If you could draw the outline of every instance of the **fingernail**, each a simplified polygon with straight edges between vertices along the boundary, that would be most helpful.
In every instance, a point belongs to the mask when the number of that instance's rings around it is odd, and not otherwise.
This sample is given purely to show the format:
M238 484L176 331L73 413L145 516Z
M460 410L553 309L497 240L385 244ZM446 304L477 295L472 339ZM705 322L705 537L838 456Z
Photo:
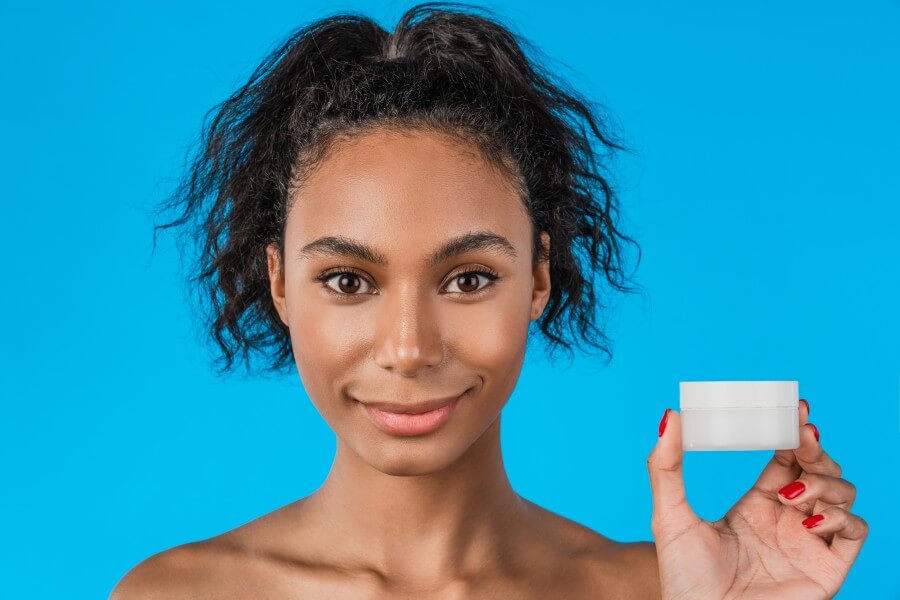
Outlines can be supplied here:
M792 499L803 493L806 487L804 483L800 481L795 481L785 486L778 491L779 494L788 499Z
M824 520L824 515L820 514L816 514L809 517L803 520L802 523L806 528L812 528L816 526Z
M659 424L658 432L658 436L661 437L665 430L667 422L668 413L670 409L667 407Z
M811 427L813 431L816 441L819 441L820 437L819 432L815 425L811 423L808 423L809 427Z
M811 409L809 403L806 399L800 399L800 402L803 402L806 406L808 416L811 412Z

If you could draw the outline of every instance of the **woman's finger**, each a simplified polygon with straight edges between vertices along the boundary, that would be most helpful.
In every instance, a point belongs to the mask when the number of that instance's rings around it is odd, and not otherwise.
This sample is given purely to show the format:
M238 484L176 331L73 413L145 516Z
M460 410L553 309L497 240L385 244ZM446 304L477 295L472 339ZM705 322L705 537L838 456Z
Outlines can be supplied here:
M849 510L856 498L856 487L850 482L844 479L813 473L805 473L796 480L782 487L778 492L778 499L784 504L795 508L807 514L811 514L816 506L817 501L836 506Z
M687 503L682 470L683 456L680 413L667 408L658 426L658 440L647 460L653 503L653 512L651 522L651 529L659 547L664 545L667 538L692 526L700 520Z
M798 478L804 471L797 460L793 450L776 450L774 454L761 473L754 486L769 495L775 494L777 490L789 482Z
M855 560L868 534L868 524L862 518L836 506L832 506L803 520L801 524L814 534L827 540L831 537L830 548L839 558L849 565Z
M800 427L808 422L810 411L810 407L809 402L805 399L800 399L798 404L799 416L799 421Z
M803 471L795 455L795 450L791 449L776 450L770 461L765 467L753 487L763 490L768 494L773 494L785 484L797 478ZM810 407L808 401L800 398L798 405L800 435L801 443L803 439L802 434L803 426L807 423L810 412Z
M810 422L800 426L800 446L793 452L800 466L807 472L827 475L840 478L842 474L841 467L825 452L820 442L820 434L816 426Z

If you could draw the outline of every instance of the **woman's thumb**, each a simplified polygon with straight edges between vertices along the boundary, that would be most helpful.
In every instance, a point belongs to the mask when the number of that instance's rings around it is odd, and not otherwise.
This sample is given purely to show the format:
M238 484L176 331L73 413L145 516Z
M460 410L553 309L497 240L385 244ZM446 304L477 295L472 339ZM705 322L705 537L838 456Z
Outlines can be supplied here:
M677 533L694 524L699 519L687 503L684 484L682 466L683 455L680 413L667 408L659 424L659 440L647 460L653 501L653 513L651 524L654 536L658 543L669 534Z

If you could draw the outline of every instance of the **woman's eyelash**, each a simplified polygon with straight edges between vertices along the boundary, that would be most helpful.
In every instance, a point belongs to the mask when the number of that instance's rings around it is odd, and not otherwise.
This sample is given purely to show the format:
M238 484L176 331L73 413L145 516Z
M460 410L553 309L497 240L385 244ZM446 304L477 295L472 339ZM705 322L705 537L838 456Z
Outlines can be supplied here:
M316 280L320 281L325 289L330 293L339 297L345 298L366 295L355 293L346 293L337 291L326 283L338 275L353 275L367 281L367 277L356 271L345 268L344 269L334 270L326 272L316 277ZM472 292L450 292L452 293L473 296L478 294L484 291L491 286L494 281L500 278L499 274L492 269L485 267L475 267L456 274L450 278L448 284L451 283L461 276L475 274L484 276L489 280L488 284Z

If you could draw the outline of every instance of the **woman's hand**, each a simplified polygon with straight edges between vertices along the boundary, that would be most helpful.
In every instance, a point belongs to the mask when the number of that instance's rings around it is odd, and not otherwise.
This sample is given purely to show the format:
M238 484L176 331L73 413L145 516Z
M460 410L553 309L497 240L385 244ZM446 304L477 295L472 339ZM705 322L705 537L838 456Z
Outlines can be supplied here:
M831 598L842 584L868 533L868 523L850 512L856 493L854 485L841 478L841 467L821 448L817 428L808 422L809 404L804 399L800 403L800 447L795 450L778 450L749 491L719 521L711 522L700 519L687 504L682 473L682 446L680 414L673 410L667 410L660 424L660 437L647 462L653 496L653 514L651 524L657 551L662 598L667 600L745 598L781 600Z

